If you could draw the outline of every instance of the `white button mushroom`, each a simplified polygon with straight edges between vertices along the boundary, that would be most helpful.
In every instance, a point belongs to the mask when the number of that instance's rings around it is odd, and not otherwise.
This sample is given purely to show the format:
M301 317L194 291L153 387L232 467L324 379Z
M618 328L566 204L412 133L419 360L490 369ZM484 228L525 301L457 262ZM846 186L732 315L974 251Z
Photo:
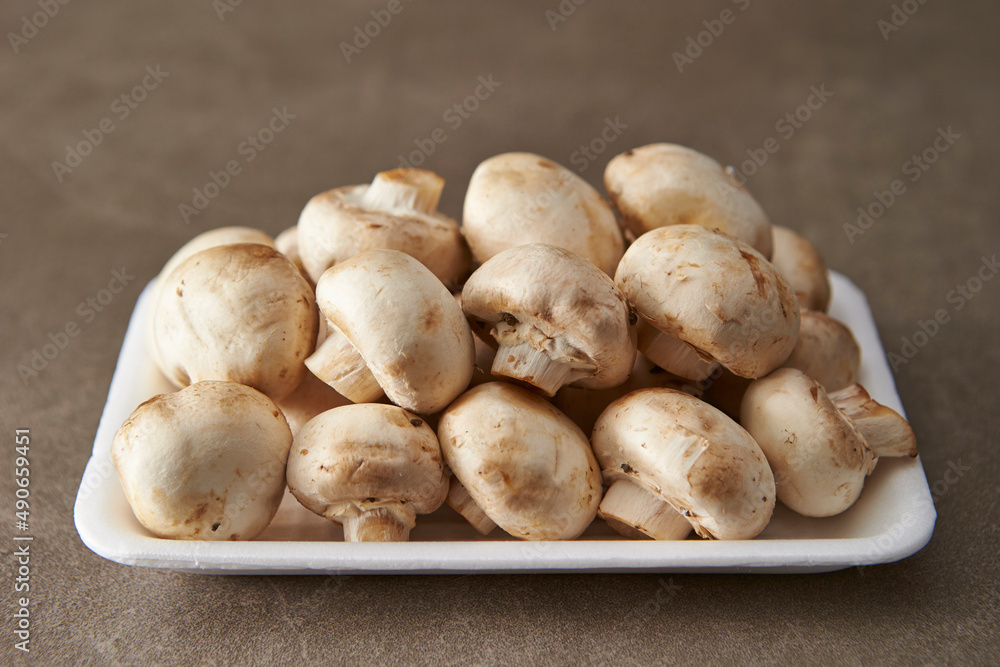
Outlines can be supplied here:
M312 289L294 266L275 249L259 244L238 244L209 248L187 258L168 275L163 282L153 316L153 337L163 373L179 387L204 380L225 380L239 382L260 390L273 399L283 398L298 386L306 371L304 360L314 349L318 323L318 315Z
M378 173L370 185L347 186L327 191L312 198L303 210L298 221L298 249L303 263L313 281L317 283L326 269L365 251L375 249L393 249L407 253L428 267L439 280L450 286L458 283L468 270L469 253L456 222L436 210L444 182L436 173L420 169L397 169Z
M799 320L797 301L787 282L759 252L732 237L714 232L696 224L665 226L648 232L633 243L623 257L615 276L616 283L639 316L638 349L655 363L672 373L693 380L708 378L718 362L739 376L758 378L779 366L791 352L796 342Z
M860 370L861 350L848 326L821 312L812 310L803 310L800 314L800 324L797 342L788 358L782 363L782 367L797 368L818 381L828 392L843 388L855 382ZM703 383L705 400L738 421L744 392L753 380L737 376L723 369L718 369Z
M570 251L547 244L528 244L507 249L494 256L473 273L462 291L462 306L476 333L486 341L490 335L499 347L491 373L527 382L551 396L562 386L572 384L587 388L604 388L618 385L626 381L634 361L635 349L628 305L610 278L591 262Z
M531 153L505 153L487 159L478 166L471 177L464 205L462 229L477 262L483 263L498 253L513 246L532 243L545 243L568 249L590 260L608 275L612 275L623 251L622 235L612 210L596 190L580 177L548 159Z
M838 390L854 383L860 370L861 358L861 350L851 330L841 322L821 312L813 310L804 310L801 314L798 342L792 352L782 365L784 367L797 368L818 381L828 392Z
M239 226L229 226L209 230L196 236L176 251L166 263L153 283L149 302L153 305L146 323L146 347L158 367L162 367L162 363L158 358L153 334L152 315L155 311L162 285L169 274L186 259L199 252L213 247L245 243L253 243L275 247L277 242L262 230Z
M586 437L569 419L544 399L526 390L506 383L494 382L474 387L457 399L441 416L438 429L442 452L448 465L466 492L454 489L449 498L451 505L484 533L491 527L490 520L513 536L527 540L564 540L577 538L593 520L601 497L600 473Z
M828 394L818 382L796 369L783 368L752 383L744 396L741 411L741 423L756 440L767 457L776 478L778 498L791 509L803 515L821 517L835 515L849 508L860 495L865 479L874 469L878 456L916 456L915 437L907 422L896 412L875 402L859 384Z
M137 519L153 534L167 538L213 540L248 540L258 535L268 525L277 510L285 490L285 467L292 436L285 420L273 402L262 393L234 382L200 382L172 394L158 395L139 406L117 432L112 445L112 457L128 501Z
M623 384L608 389L587 389L571 386L562 387L552 399L552 403L574 422L587 434L592 433L594 425L599 415L614 401L636 390L653 387L667 387L684 391L700 398L697 383L692 383L668 373L651 362L641 354L637 354L630 376Z
M806 309L826 312L829 306L831 295L831 288L825 261L815 246L804 237L788 228L776 225L772 227L773 233L773 249L771 261L777 270L785 276L795 292L802 310Z
M331 387L313 374L307 371L302 381L292 393L276 402L286 419L293 435L297 434L306 423L320 414L334 408L349 404L352 402L338 393Z
M613 403L601 414L594 428L592 444L609 488L599 510L601 516L625 524L657 539L677 539L687 533L675 514L680 512L700 536L727 540L752 538L761 532L769 522L775 502L774 478L762 451L747 432L720 411L686 393L666 388L651 388L634 392ZM674 509L672 514L664 505Z
M288 460L287 475L289 490L304 507L321 516L343 524L345 540L364 542L407 541L417 515L430 513L442 505L448 491L448 483L436 435L423 420L397 406L376 404L360 404L334 408L315 417L296 435Z
M352 368L360 374L369 373L393 403L417 413L431 414L439 411L465 390L471 379L475 354L472 335L461 309L445 286L415 258L395 250L371 250L337 264L324 273L317 286L317 300L331 327L331 334L317 353L323 357L310 360L310 368L323 380L351 399L359 382L367 387L371 385L353 376L346 389L338 376L324 373L324 367ZM347 358L347 364L326 348L336 346ZM354 362L363 362L363 368Z
M604 178L606 187L625 224L636 237L661 226L680 224L696 224L732 235L758 250L766 258L770 259L772 251L771 225L763 209L742 185L713 159L690 148L672 144L659 143L632 149L613 158L606 167Z
M295 265L306 280L313 284L311 278L302 261L298 246L298 229L297 225L286 229L277 236L274 240L274 247Z

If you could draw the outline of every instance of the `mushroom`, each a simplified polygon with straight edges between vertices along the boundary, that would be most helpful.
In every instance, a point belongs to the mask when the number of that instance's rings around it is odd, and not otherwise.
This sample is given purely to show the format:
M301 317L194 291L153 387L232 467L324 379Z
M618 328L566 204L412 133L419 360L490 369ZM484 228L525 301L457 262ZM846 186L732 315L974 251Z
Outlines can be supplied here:
M567 417L544 399L524 389L502 382L492 382L473 387L450 405L441 416L438 429L443 456L455 476L448 502L485 535L494 524L515 537L526 540L565 540L577 538L593 520L601 497L600 473L586 437Z
M855 382L860 370L861 350L848 326L822 312L811 310L802 310L800 314L800 326L797 342L788 358L782 363L782 367L797 368L818 381L828 392L843 388ZM721 410L734 419L739 420L743 395L753 380L737 376L721 367L703 382L705 400Z
M648 232L635 241L624 254L614 280L638 315L638 349L655 363L672 373L691 380L705 380L719 363L739 376L755 378L770 372L785 360L795 345L799 323L799 311L796 299L787 282L760 253L737 239L692 224L663 227Z
M179 387L205 380L228 380L254 387L276 400L285 397L297 387L306 372L304 361L315 345L318 315L312 290L294 266L274 248L258 244L236 244L209 248L187 258L164 278L153 316L153 343L164 374Z
M376 542L407 541L417 515L431 513L443 504L448 490L448 483L437 438L429 426L417 416L394 405L359 404L340 407L324 412L308 422L296 436L288 459L287 476L289 490L302 505L318 515L343 524L345 540L349 542Z
M377 174L370 185L347 186L327 191L312 198L304 208L298 221L298 248L303 264L315 284L326 269L365 251L375 249L393 249L407 253L423 263L441 281L450 286L458 283L468 270L469 253L456 222L436 211L444 180L433 172L420 169L396 169Z
M307 422L325 411L352 403L349 399L341 395L311 372L307 371L303 379L293 392L276 402L286 419L293 435L296 435Z
M804 310L801 314L798 340L792 352L782 365L786 367L797 368L816 380L829 392L843 388L855 382L860 371L861 357L861 350L852 332L846 325L824 313L813 310Z
M735 179L731 170L725 170L713 159L687 147L672 144L658 143L629 150L613 158L606 167L604 177L606 188L626 227L637 237L655 228L679 224L695 224L729 234L752 246L766 258L770 258L772 251L771 225L763 209L742 185Z
M764 451L775 475L778 498L791 509L806 516L823 517L835 515L849 508L859 497L866 477L870 474L881 456L916 456L915 436L907 422L898 413L874 401L862 387L856 384L828 394L818 382L795 368L782 368L752 383L744 396L741 411L741 422Z
M610 278L591 262L568 250L545 244L528 244L507 249L492 257L473 273L462 291L462 306L476 333L489 343L491 336L499 347L491 369L494 375L510 377L531 384L550 396L567 383L588 388L608 388L626 381L634 361L635 351L630 312L627 303Z
M594 452L601 465L605 482L609 486L598 513L611 523L622 523L656 539L681 539L688 529L678 517L686 520L700 536L727 540L752 538L761 532L769 522L775 502L774 478L762 451L747 432L717 409L683 392L667 388L650 388L634 392L612 403L598 418L592 437Z
M292 437L284 417L268 397L254 389L232 382L211 381L195 383L177 392L155 396L138 407L116 433L110 451L128 502L140 523L156 536L179 539L220 540L251 540L266 528L277 510L285 490L285 468Z
M700 397L700 390L698 386L668 373L648 360L644 355L637 354L631 373L624 383L615 387L604 389L586 389L573 386L563 386L552 399L552 403L575 423L585 433L590 434L598 417L604 409L614 401L636 390L651 387L668 387L684 391Z
M773 251L771 260L777 270L785 276L795 292L802 310L806 309L827 312L830 303L831 289L826 265L822 256L813 244L804 237L786 227L775 225L772 227L773 237Z
M538 155L527 153L506 153L486 159L476 169L471 177L464 204L462 230L476 261L483 263L498 253L513 246L532 243L545 243L568 249L590 260L608 275L612 275L623 251L623 239L614 214L608 204L592 186L566 168Z
M416 413L431 414L440 411L467 388L472 374L475 353L472 335L461 309L444 285L423 265L411 256L395 250L371 250L333 266L324 273L317 286L317 301L330 326L330 335L307 363L313 372L343 395L355 400L360 388L374 394L374 388L380 388L393 403Z
M197 235L176 251L166 263L152 285L149 303L154 304L149 313L155 313L162 285L170 273L185 260L200 251L219 246L246 243L254 243L274 247L276 241L263 231L254 228L238 226L229 226L210 230ZM152 315L146 321L146 348L159 368L163 363L157 358L156 347L153 334Z
M302 261L298 245L298 229L297 225L286 229L277 236L274 240L274 247L293 263L303 276L310 284L314 284Z

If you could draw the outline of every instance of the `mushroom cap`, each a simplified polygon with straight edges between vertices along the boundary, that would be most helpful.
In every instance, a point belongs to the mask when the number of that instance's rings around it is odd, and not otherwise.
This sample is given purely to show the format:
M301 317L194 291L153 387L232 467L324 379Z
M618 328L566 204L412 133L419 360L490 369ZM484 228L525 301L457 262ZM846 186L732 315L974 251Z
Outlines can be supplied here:
M775 225L772 227L773 239L773 249L771 261L775 267L789 282L799 301L800 309L827 312L831 297L831 289L825 260L814 245L804 237L787 227Z
M594 519L601 499L601 480L599 470L586 437L572 421L544 399L529 391L507 383L493 382L475 386L452 403L441 416L438 429L442 452L449 467L481 509L506 532L521 539L540 540L560 540L577 538Z
M855 382L860 371L861 357L861 349L850 329L844 324L820 311L812 310L803 310L801 314L799 334L797 342L789 357L783 362L784 367L797 368L818 381L828 393L848 386Z
M782 368L752 383L745 393L741 408L741 422L758 443L767 457L775 476L778 498L791 509L803 515L820 517L838 514L852 505L860 495L866 476L874 469L876 461L870 448L854 423L836 407L818 382L795 368Z
M185 260L191 256L212 247L245 243L254 243L276 248L276 240L264 232L254 228L239 226L229 226L209 230L196 236L181 247L168 260L163 267L153 285L150 303L156 304L162 284L168 275ZM156 354L152 323L152 315L146 321L146 346L158 367L162 365Z
M306 280L311 282L311 278L306 270L301 258L298 245L298 229L297 225L293 225L280 233L274 240L274 247L295 265Z
M704 358L717 361L736 374L745 377L759 377L778 367L791 352L796 342L799 323L799 310L796 298L787 282L762 255L741 241L696 225L672 225L647 232L633 243L623 257L615 276L616 283L640 317L657 329L687 343Z
M318 415L333 408L350 404L350 401L316 376L307 370L302 381L294 391L276 402L286 419L293 435L297 434L306 423Z
M607 166L604 174L605 186L625 225L638 237L652 229L674 224L696 224L711 229L718 229L739 239L755 248L766 258L770 258L772 251L771 225L765 212L745 188L715 160L690 148L673 144L659 143L635 148L614 157Z
M469 264L469 252L456 221L435 211L429 213L401 206L386 210L365 208L365 196L371 186L366 184L341 187L318 194L306 204L298 220L298 248L303 264L314 282L318 282L326 269L363 252L375 249L394 249L415 257L446 285L454 285L465 275ZM444 181L433 172L413 169L400 169L381 173L391 180L404 171L411 178L417 175L426 180L436 179L442 187Z
M641 354L636 354L635 362L628 378L623 384L605 389L586 389L569 385L561 388L551 400L554 406L560 410L587 434L592 433L594 425L599 415L614 401L636 390L651 387L667 387L680 390L695 396L699 396L701 383L685 380L667 372L654 364Z
M326 318L345 335L362 356L378 383L392 402L414 412L425 414L438 412L465 390L471 379L475 355L472 335L461 309L445 286L423 265L411 256L395 250L371 250L333 266L324 273L317 286L317 301Z
M471 275L462 292L462 308L472 321L476 334L491 343L487 324L499 323L506 315L531 326L536 334L529 341L536 349L545 350L555 359L565 359L592 364L595 368L592 375L573 382L575 386L597 389L616 386L627 380L635 359L634 329L629 324L630 311L625 298L610 278L591 262L571 251L548 244L528 244L509 248L492 257Z
M357 509L366 510L393 503L402 503L418 514L426 514L442 506L448 491L448 483L437 438L429 426L415 415L394 405L374 404L354 404L331 409L310 420L296 436L288 459L287 478L289 490L304 507L331 520Z
M241 226L228 226L209 230L194 237L175 252L164 266L159 275L165 277L188 258L204 250L218 246L253 243L275 248L277 243L271 236L259 229Z
M274 399L283 398L298 386L306 371L304 360L314 348L318 323L318 315L312 289L294 266L275 249L259 244L238 244L209 248L186 259L164 279L153 314L153 337L162 372L180 387L204 380L227 380L252 386Z
M464 203L462 231L477 262L482 263L507 248L528 243L545 243L568 249L590 260L608 275L612 275L624 249L622 235L613 212L608 204L591 185L564 167L536 154L515 152L497 155L482 162L475 170L471 178Z
M612 403L599 417L592 436L592 444L607 485L619 479L628 479L660 497L686 517L700 536L722 539L749 539L760 533L769 522L775 502L775 479L761 450L747 432L719 410L683 392L667 388L651 388L635 391Z
M284 495L285 467L292 437L284 417L267 395L233 382L198 382L175 393L158 395L140 405L123 424L113 440L111 454L126 496L137 519L153 534L166 538L216 540L251 540L270 523Z

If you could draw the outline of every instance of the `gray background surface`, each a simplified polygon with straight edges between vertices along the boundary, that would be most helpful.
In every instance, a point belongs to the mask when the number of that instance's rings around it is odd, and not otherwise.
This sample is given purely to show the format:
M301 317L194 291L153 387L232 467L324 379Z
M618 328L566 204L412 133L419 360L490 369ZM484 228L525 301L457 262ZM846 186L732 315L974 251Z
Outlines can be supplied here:
M409 2L349 64L339 48L387 2L242 3L220 17L215 3L69 2L26 41L9 42L40 9L37 2L17 0L0 7L5 43L0 49L0 246L3 437L0 508L13 505L13 429L30 427L33 505L33 664L269 663L277 661L355 663L927 663L988 664L998 655L998 521L997 310L1000 280L989 280L969 299L953 296L1000 248L997 214L998 4L990 2L903 2L915 13L885 38L878 22L891 20L892 2L808 3L584 3L553 28L545 11L558 11L558 1L501 3ZM223 225L251 225L275 233L292 224L309 196L337 185L366 182L440 127L448 137L423 164L447 178L442 208L457 218L472 168L489 155L512 150L535 151L571 167L579 147L598 137L607 118L628 126L581 175L598 187L606 160L628 148L659 140L688 144L726 163L740 164L770 136L781 146L747 182L774 222L797 228L819 245L831 266L866 290L887 351L893 352L941 308L950 319L896 373L898 388L916 431L927 476L937 492L938 524L930 545L902 562L821 575L624 575L224 578L130 568L105 561L82 545L72 523L73 504L135 298L176 248L200 231ZM26 661L12 649L11 508L0 519L5 604L0 661ZM188 224L178 209L231 159L243 170ZM23 381L16 368L72 321L81 331L38 376ZM907 190L853 244L843 229L898 178ZM52 165L107 116L115 127L71 173L57 174ZM672 57L726 8L736 18L681 72ZM296 116L251 163L237 147L267 123L275 106ZM489 74L501 84L458 128L443 117ZM148 65L170 74L123 120L114 101L141 82ZM775 124L806 101L814 85L833 94L790 138ZM948 127L960 137L915 181L903 170ZM77 306L99 293L122 267L135 279L101 311L85 318ZM652 604L664 584L676 591L661 604Z

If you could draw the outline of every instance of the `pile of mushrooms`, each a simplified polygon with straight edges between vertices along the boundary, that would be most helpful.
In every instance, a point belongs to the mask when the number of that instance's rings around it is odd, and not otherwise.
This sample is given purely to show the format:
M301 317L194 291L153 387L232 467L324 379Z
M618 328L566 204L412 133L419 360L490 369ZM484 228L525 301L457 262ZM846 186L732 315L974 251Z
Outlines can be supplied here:
M773 224L747 190L718 162L683 145L655 144L626 151L610 160L604 175L609 200L564 167L537 154L509 153L488 158L471 175L461 225L436 209L445 181L426 169L397 169L376 174L371 184L337 187L309 199L297 223L274 238L260 230L234 226L205 232L186 244L167 262L151 289L146 335L150 359L178 389L139 405L114 438L112 454L125 494L139 522L155 536L182 539L253 539L265 529L287 489L303 507L343 527L345 541L407 541L421 514L456 512L468 522L469 538L502 532L522 540L574 540L599 520L624 538L746 540L764 532L777 502L805 516L831 516L854 504L880 456L916 456L914 433L901 416L877 402L857 383L861 350L848 327L826 314L831 291L824 259L808 239Z

